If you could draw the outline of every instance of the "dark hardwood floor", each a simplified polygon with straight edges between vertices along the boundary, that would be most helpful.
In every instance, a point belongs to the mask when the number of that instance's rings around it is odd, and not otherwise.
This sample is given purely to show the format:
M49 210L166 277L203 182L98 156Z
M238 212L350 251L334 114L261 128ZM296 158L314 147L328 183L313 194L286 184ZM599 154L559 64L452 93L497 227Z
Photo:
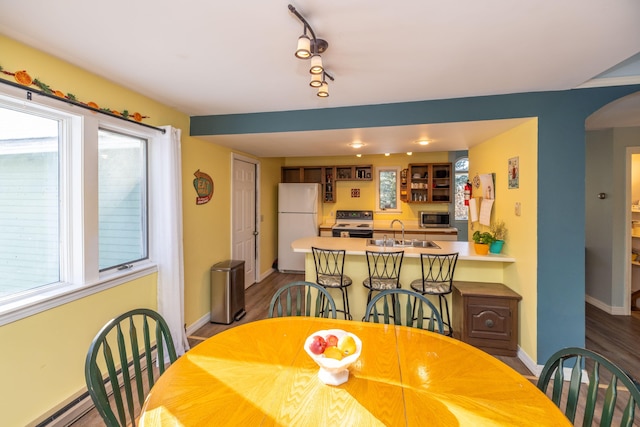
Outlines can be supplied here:
M593 306L586 304L586 347L602 354L620 366L636 379L640 378L640 364L638 358L640 354L640 312L633 312L633 316L612 316ZM208 323L188 337L191 347L218 333L242 324L267 317L268 306L272 296L278 288L288 283L299 280L304 280L304 274L290 274L275 272L259 283L253 285L245 291L245 308L247 313L241 320L228 325ZM500 360L535 383L536 379L528 368L516 357L495 356ZM98 414L94 409L74 423L73 427L102 425Z
M640 380L640 311L632 311L630 316L617 316L611 315L590 304L586 304L586 347L591 350L600 353L624 370L636 380Z

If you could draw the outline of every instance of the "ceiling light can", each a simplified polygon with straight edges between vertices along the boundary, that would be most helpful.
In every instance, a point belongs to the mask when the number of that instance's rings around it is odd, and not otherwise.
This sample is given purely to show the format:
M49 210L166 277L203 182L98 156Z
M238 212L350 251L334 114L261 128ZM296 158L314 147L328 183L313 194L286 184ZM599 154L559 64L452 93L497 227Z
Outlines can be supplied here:
M295 54L296 57L302 59L308 59L311 55L310 44L310 40L307 35L303 35L299 37Z
M310 86L316 88L320 87L322 84L322 75L320 74L312 74L311 80L310 82Z
M314 54L311 58L311 64L310 73L313 74L322 74L323 70L322 59L320 55Z
M318 89L318 91L317 96L322 97L327 97L329 96L329 92L328 85L326 82L327 81L323 81L321 85Z

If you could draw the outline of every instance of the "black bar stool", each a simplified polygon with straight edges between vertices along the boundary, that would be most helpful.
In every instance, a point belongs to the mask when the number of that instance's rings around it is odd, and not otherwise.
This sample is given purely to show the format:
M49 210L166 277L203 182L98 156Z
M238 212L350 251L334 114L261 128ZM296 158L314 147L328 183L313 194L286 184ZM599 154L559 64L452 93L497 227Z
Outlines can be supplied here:
M343 313L346 320L352 320L349 307L348 292L348 288L352 283L352 279L344 273L345 250L324 249L313 247L312 248L316 270L316 283L328 289L337 289L341 292L343 305L342 309L336 311Z
M453 331L451 323L449 308L446 295L452 293L452 285L455 267L457 262L458 253L446 254L429 254L421 253L421 258L422 278L412 281L410 287L415 291L424 295L437 295L439 299L439 306L443 324L447 326L446 335L452 336ZM443 313L442 306L443 300L446 311Z

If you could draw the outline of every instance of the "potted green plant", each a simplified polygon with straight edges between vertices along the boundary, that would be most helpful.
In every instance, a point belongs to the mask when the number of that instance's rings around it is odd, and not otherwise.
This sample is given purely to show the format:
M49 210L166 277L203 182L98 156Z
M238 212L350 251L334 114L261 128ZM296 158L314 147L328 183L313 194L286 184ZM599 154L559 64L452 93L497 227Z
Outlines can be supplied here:
M494 240L490 245L490 252L497 254L501 253L503 247L507 232L506 226L504 221L495 221L490 227L491 232L493 236Z
M490 244L495 240L492 233L486 231L481 233L478 229L473 235L472 238L474 242L474 248L477 254L481 255L485 255L489 252L489 248Z

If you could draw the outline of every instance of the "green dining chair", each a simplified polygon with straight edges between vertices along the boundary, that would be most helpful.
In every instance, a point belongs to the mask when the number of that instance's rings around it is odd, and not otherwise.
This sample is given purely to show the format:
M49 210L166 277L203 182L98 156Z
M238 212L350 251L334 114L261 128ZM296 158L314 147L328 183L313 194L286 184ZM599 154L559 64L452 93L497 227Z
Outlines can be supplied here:
M560 350L552 355L545 364L538 381L537 386L543 392L551 395L552 400L565 414L570 421L575 425L589 426L593 425L610 426L615 422L622 426L640 425L634 423L636 409L640 404L640 391L637 387L637 383L615 364L598 353L583 348L571 347ZM588 374L587 383L583 383L583 370ZM565 370L570 373L565 382ZM582 423L578 422L582 417Z
M401 325L419 328L442 334L444 333L442 319L440 314L434 305L424 296L416 292L405 289L389 289L382 291L374 296L367 306L364 321L368 322Z
M324 287L312 282L300 281L296 281L279 288L273 296L270 303L268 313L268 317L302 316L315 317L336 318L337 312L335 303L332 297Z
M133 309L111 320L100 330L93 340L89 348L85 364L85 378L89 393L97 410L108 427L125 426L135 426L138 413L149 391L168 366L177 359L174 343L167 324L160 314L150 309ZM110 400L109 393L114 392Z

